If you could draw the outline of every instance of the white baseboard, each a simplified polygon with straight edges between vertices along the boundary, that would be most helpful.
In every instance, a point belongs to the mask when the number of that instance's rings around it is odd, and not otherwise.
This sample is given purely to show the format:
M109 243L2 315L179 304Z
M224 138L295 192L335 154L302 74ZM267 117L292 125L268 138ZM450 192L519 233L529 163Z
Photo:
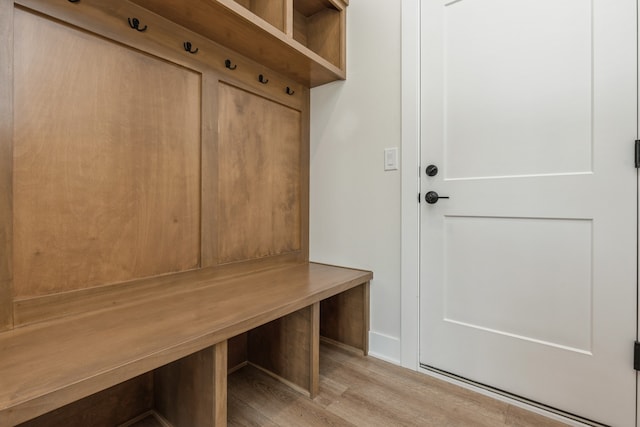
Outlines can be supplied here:
M401 353L401 343L399 338L394 337L370 331L369 334L369 355L376 358L398 365L400 365Z

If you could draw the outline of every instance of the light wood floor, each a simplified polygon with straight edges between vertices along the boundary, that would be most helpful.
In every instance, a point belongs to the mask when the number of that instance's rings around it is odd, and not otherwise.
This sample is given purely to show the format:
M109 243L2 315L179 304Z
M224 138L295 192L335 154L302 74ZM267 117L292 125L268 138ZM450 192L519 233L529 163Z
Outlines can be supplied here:
M434 426L438 427L471 426L555 427L565 425L554 421L416 372L401 368L374 358L357 356L345 350L322 343L320 357L320 394L312 400L297 393L253 367L248 366L230 375L228 391L228 426L367 426Z

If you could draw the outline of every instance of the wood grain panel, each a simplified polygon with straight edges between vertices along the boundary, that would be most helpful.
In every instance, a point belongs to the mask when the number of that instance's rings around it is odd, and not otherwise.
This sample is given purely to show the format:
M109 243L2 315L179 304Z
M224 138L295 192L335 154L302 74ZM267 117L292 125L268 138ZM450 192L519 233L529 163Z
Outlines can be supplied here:
M254 91L284 104L299 109L303 108L298 96L288 96L283 89L287 86L300 93L303 85L274 70L269 70L270 85L263 85L258 82L256 76L265 70L265 65L251 60L217 43L155 14L144 8L124 0L102 1L85 1L72 7L66 2L60 1L24 0L16 0L17 4L102 36L147 53L200 72L217 71L235 84L246 84ZM127 19L133 16L138 17L141 23L153 31L141 33L130 29ZM187 40L192 42L193 47L199 49L196 55L185 52L182 42ZM230 59L237 69L231 71L225 67L225 59ZM203 98L203 108L207 101Z
M226 387L227 343L224 341L216 345L205 349L164 366L154 371L154 391L156 410L175 427L186 427L197 426L201 427L226 425ZM219 413L224 407L224 413ZM220 393L223 387L225 392Z
M16 10L14 191L15 197L14 293L16 297L35 296L194 268L199 264L200 146L200 76L196 73L24 11Z
M308 38L307 34L308 30L307 17L297 10L294 10L293 21L293 35L294 39L306 47L308 44Z
M250 331L248 335L248 352L249 362L266 370L306 391L313 398L318 390L319 312L318 304L316 303Z
M202 117L203 127L202 125L201 190L201 268L215 266L217 261L217 235L218 211L217 207L218 193L217 179L218 175L217 146L218 112L218 77L212 73L203 73L202 83L203 89Z
M344 292L320 302L320 335L331 340L362 350L366 356L368 349L369 319L369 284L367 283Z
M251 0L251 11L281 31L285 31L285 7L283 0Z
M227 398L228 378L227 367L228 363L227 359L228 355L228 341L224 341L214 345L214 372L215 376L214 381L214 408L213 425L223 427L227 425L227 412L228 402Z
M295 9L305 16L311 16L328 8L342 9L346 6L340 0L336 1L322 0L294 0L294 5Z
M342 66L341 62L342 54L341 37L342 39L341 13L345 13L332 9L326 9L308 18L307 19L307 46L313 51L319 54L319 55L338 67Z
M13 323L12 298L13 211L13 81L13 2L8 0L0 0L0 331L11 328Z
M310 117L311 113L309 107L302 109L302 139L300 155L300 159L302 171L300 179L301 191L301 241L302 253L301 255L302 261L309 262L309 224L310 196L309 192L310 184ZM305 105L310 106L310 90L305 88L300 95L304 100Z
M227 368L228 372L232 372L246 365L248 358L248 333L243 333L228 340L228 363Z
M285 19L284 9L284 4L283 0L232 0L241 5L255 15L281 31L284 31Z
M230 264L214 268L193 270L167 275L163 275L106 286L102 286L48 295L34 298L14 300L14 321L16 327L72 315L91 312L97 310L136 303L172 293L176 295L208 286L213 282L219 283L235 276L241 276L279 267L284 267L299 262L299 255L294 253L235 264Z
M161 419L159 415L152 411L140 417L117 427L171 427L168 423Z
M221 82L219 89L218 180L218 254L220 263L225 263L266 257L301 250L302 223L301 162L301 112Z
M250 10L251 8L251 1L253 0L233 0L237 3Z
M284 0L284 32L288 38L293 38L294 14L294 0Z
M345 46L344 42L345 26L345 9L334 5L327 1L295 1L294 6L293 38L337 67L343 67L345 63L344 56Z
M153 405L153 373L147 373L75 402L19 425L21 427L112 427L123 423L151 409Z

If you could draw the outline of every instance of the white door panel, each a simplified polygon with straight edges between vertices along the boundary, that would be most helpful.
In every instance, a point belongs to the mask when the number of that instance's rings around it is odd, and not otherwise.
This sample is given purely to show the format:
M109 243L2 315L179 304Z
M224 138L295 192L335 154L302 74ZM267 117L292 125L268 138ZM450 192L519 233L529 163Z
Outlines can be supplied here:
M591 352L592 323L591 298L592 286L592 221L580 219L503 218L499 217L448 217L444 218L444 321L585 353ZM516 260L506 265L503 260ZM497 310L486 310L488 306Z
M592 97L592 2L583 0L541 1L463 0L444 8L444 125L446 178L503 176L591 171Z
M635 374L632 368L632 346L636 329L637 191L632 149L636 133L636 1L630 0L462 0L451 2L425 0L422 4L422 165L435 164L440 170L435 177L422 176L422 194L432 190L449 197L431 205L422 202L421 237L420 362L582 417L617 426L635 426Z

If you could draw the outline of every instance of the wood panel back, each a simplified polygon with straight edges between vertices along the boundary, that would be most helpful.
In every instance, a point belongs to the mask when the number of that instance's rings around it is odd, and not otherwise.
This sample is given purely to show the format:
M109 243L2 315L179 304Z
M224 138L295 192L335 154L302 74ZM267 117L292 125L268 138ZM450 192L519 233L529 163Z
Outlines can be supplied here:
M15 9L15 24L14 261L14 296L29 297L84 288L142 277L196 268L199 264L200 144L200 74L28 12Z
M19 427L111 427L122 424L135 417L152 409L153 405L153 373L149 372L67 405L19 425Z
M352 347L363 351L366 356L368 352L369 318L369 284L365 283L329 298L320 302L320 335L332 341Z
M301 112L221 82L219 87L218 182L218 249L219 263L236 262L293 252L301 250L302 222L302 165L301 153L302 135Z
M243 333L227 340L228 344L228 362L227 369L229 373L241 368L247 364L248 360L248 333Z
M12 257L13 199L12 195L13 165L13 38L13 2L8 0L0 0L0 331L11 328L13 323L12 296Z
M333 64L339 67L344 67L343 54L344 47L341 41L343 29L343 12L328 8L321 12L315 14L307 19L307 46L313 51Z
M249 9L255 14L269 23L281 31L285 31L285 23L286 19L285 14L285 2L282 0L251 0Z

